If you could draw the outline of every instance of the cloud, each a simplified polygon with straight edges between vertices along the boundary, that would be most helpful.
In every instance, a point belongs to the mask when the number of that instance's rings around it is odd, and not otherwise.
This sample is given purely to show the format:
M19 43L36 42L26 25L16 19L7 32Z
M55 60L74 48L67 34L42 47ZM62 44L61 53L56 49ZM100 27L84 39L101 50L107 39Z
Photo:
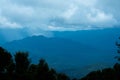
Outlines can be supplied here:
M12 22L7 19L6 17L2 16L1 11L0 12L0 28L20 28L21 26L22 25L15 23L17 22Z
M106 27L112 27L117 24L117 21L112 14L108 14L104 12L99 10L100 9L92 9L90 13L87 14L87 18L88 20L91 24L95 24L99 26Z
M109 0L67 0L0 0L0 29L14 29L23 30L27 33L28 36L33 35L38 35L40 34L45 35L43 34L48 35L48 33L52 35L50 31L64 31L69 30L73 31L80 30L86 30L97 29L113 27L120 25L120 8L119 10L120 5L120 1L118 0L111 1ZM20 34L19 32L18 34ZM17 32L16 33L17 35Z
M63 13L61 17L62 17L68 20L72 17L73 17L76 12L78 8L79 7L77 7L72 4L71 4L69 9L68 7L68 10Z
M103 12L96 9L93 9L95 10L91 10L93 11L87 15L88 20L90 20L92 22L102 22L110 20L114 19L112 18L114 17L110 14L106 14Z
M6 23L9 19L10 24L11 22L13 26L21 25L21 26L30 28L34 27L45 30L43 29L45 28L40 25L47 24L46 26L51 26L51 20L55 18L56 19L62 18L63 22L67 24L79 24L87 25L89 26L94 24L97 26L101 25L99 24L104 24L101 26L105 27L106 25L110 25L112 26L117 25L117 21L118 21L115 16L112 12L108 12L107 10L103 10L103 8L101 8L103 1L94 0L88 1L90 0L83 0L85 1L79 0L65 0L67 1L61 0L24 0L1 0L0 4L2 15L3 16L6 18ZM111 2L107 0L105 3L109 3L111 7L112 3ZM63 24L61 22L57 22L55 23L59 23ZM100 5L97 4L100 3ZM113 22L113 24L110 23ZM71 27L70 25L68 26ZM105 6L104 8L106 8Z
M99 8L99 9L104 11L104 12L113 14L116 19L120 19L120 15L119 17L120 11L120 7L119 9L120 5L120 1L118 0L111 1L109 0L100 0L99 3L96 3L96 7Z
M66 27L61 27L61 26L48 26L47 30L49 30L49 31L78 31L78 30L91 30L91 29L94 29L91 26L80 26L78 27L78 26L72 26L72 27L68 27L67 29ZM95 28L94 28L95 29Z

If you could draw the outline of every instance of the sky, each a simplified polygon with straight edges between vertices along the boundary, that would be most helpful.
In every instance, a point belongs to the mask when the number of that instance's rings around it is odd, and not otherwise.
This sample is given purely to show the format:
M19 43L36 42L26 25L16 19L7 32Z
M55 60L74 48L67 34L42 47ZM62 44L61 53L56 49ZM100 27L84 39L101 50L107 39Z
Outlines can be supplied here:
M108 28L119 27L120 23L120 0L0 0L0 36L1 40L0 41L5 40L9 40L9 41L22 38L27 36L38 35L43 35L48 37L53 36L52 31L73 31L82 30L101 29Z

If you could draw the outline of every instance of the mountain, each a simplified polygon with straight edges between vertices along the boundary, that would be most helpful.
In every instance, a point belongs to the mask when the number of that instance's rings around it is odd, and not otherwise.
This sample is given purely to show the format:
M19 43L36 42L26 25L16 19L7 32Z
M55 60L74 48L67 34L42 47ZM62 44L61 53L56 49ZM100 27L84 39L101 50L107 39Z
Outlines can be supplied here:
M57 37L70 39L74 41L80 42L80 43L89 45L93 47L100 48L98 49L110 50L116 48L115 45L116 40L117 42L119 35L120 37L120 28L109 28L107 29L92 30L86 30L76 31L70 32L72 31L66 31L60 32L56 31L56 32L54 31L55 36Z
M51 56L53 57L51 58L57 58L58 60L59 56L62 60L65 56L66 59L68 59L75 56L78 57L83 56L87 56L85 55L89 53L87 52L91 53L95 53L99 51L98 50L94 48L92 48L86 45L84 45L78 42L73 41L69 39L55 37L51 38L49 38L42 36L31 36L33 37L29 37L21 40L17 40L15 41L9 42L3 45L3 47L10 51L14 53L14 52L19 51L26 51L30 52L30 54L33 59L37 59L36 56L39 57L47 58Z
M6 41L2 35L0 33L0 44L2 44L6 42Z
M53 37L49 38L42 36L36 36L28 37L23 39L10 42L7 43L3 45L2 46L6 49L14 54L17 51L27 51L30 53L30 57L33 63L37 63L40 58L42 58L46 59L50 66L53 67L60 72L64 72L68 74L73 77L79 76L79 77L84 75L89 72L94 70L103 68L108 67L110 67L116 62L114 58L116 55L116 49L115 42L118 37L120 34L120 30L119 28L117 29L108 29L100 30L82 31L78 31L72 32L74 31L64 32L52 32L56 35ZM74 76L73 74L74 72Z

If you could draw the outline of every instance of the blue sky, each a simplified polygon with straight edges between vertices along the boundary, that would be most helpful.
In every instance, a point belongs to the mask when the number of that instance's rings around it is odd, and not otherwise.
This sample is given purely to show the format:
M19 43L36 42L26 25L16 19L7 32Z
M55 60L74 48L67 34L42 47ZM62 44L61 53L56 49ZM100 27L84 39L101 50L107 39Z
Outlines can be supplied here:
M115 27L120 25L120 1L118 0L111 0L113 1L107 0L0 0L0 34L7 40L12 40L21 38L25 36L38 35L52 36L54 35L50 32L53 31L68 31L85 30L109 28Z

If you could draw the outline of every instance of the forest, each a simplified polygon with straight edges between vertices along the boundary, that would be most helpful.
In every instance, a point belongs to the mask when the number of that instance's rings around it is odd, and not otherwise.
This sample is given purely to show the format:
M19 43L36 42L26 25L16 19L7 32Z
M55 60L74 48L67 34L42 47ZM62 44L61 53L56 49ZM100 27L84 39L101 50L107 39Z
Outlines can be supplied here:
M93 71L88 74L82 78L80 79L74 78L72 79L68 76L66 74L57 72L55 69L49 67L48 63L44 60L46 59L40 59L38 64L35 64L31 63L31 61L29 57L29 53L25 52L16 52L16 53L13 57L10 52L9 52L5 49L1 47L0 48L0 80L120 80L120 66L119 62L120 60L120 56L115 57L118 59L118 63L117 63L112 67L114 68L106 68L101 70ZM118 48L117 52L120 53L120 45L117 41L116 44L116 45Z

